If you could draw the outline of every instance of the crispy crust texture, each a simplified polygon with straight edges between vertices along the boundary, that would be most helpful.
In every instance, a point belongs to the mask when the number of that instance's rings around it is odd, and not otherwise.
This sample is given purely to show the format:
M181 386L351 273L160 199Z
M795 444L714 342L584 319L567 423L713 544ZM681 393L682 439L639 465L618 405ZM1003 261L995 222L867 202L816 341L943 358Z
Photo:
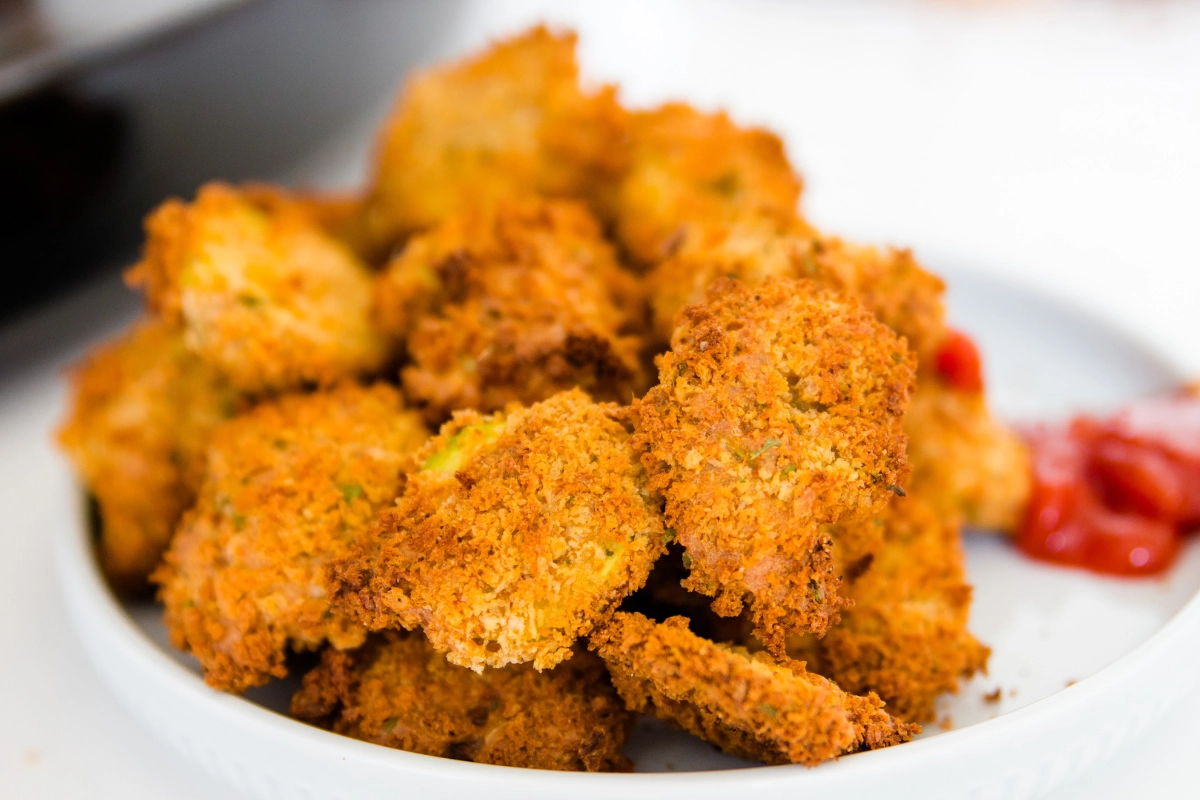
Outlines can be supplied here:
M272 184L251 182L239 186L239 191L254 205L270 213L299 214L343 244L366 263L375 264L379 255L372 246L366 226L367 199L363 192L307 190L289 191Z
M418 753L505 766L574 771L629 771L633 765L621 753L634 719L615 692L601 659L583 650L551 671L539 672L526 664L476 672L450 664L421 634L390 631L373 637L359 651L324 650L320 664L307 674L292 702L293 716L364 741Z
M573 33L554 34L540 26L520 36L497 42L477 56L411 77L381 136L367 222L376 242L386 246L474 205L487 205L499 199L531 193L553 196L586 197L595 185L612 182L625 166L628 119L611 86L587 94L580 88Z
M233 693L286 674L284 659L288 646L314 650L327 640L342 648L361 645L366 630L331 607L327 569L399 494L406 461L427 436L417 414L404 411L398 391L382 383L368 389L348 382L315 395L286 395L230 422L214 433L208 454L207 473L195 507L185 514L162 566L154 573L172 644L198 657L208 684Z
M735 125L724 112L705 114L681 103L673 103L632 115L629 168L610 196L599 202L612 219L617 238L634 261L648 267L668 257L705 226L722 222L746 212L758 211L788 219L795 213L802 182L789 164L780 138L761 128L745 128Z
M501 409L511 402L533 403L576 386L601 399L625 402L648 387L648 375L640 360L646 315L644 299L635 277L621 268L592 215L580 204L567 201L506 201L488 210L457 214L429 233L414 238L376 280L375 317L380 328L398 339L406 339L410 363L401 374L407 395L434 423L444 421L452 410L471 408L487 412Z
M942 280L920 267L909 250L881 249L851 245L835 237L825 236L797 218L783 220L769 214L749 213L727 222L713 223L698 229L674 256L660 263L647 277L656 337L669 341L678 311L687 305L702 302L706 288L720 276L732 277L750 286L758 286L771 277L809 278L821 285L855 298L884 324L906 338L921 363L926 361L945 334Z
M874 694L861 698L841 691L833 682L807 672L803 663L791 661L777 663L764 653L752 655L741 649L716 645L689 632L686 618L672 617L658 624L641 615L622 612L591 637L591 645L607 663L615 687L630 709L652 715L741 757L774 764L797 763L812 766L855 750L880 748L909 741L920 727L895 720L882 709L883 703Z
M984 394L958 391L945 386L935 375L919 380L903 425L909 438L908 455L913 468L912 483L914 492L938 506L946 516L961 520L970 527L1015 532L1020 525L1031 490L1031 469L1028 448L1021 438L989 414Z
M212 370L186 351L181 337L161 321L143 321L121 337L98 347L70 371L72 406L57 436L98 505L101 519L100 560L106 575L120 591L139 591L159 559L181 514L191 504L203 473L203 452L212 430L244 404L240 397Z
M934 354L947 336L941 279L920 267L908 250L862 248L822 234L796 218L786 220L764 213L749 213L727 222L698 227L675 255L659 264L646 278L653 319L653 335L658 341L671 337L678 312L688 304L702 302L706 288L723 275L755 287L774 277L808 278L821 285L855 298L881 322L905 338L920 364L918 386L905 420L915 485L929 484L938 495L946 497L948 513L963 513L968 526L1014 531L1021 517L1029 492L1028 454L1020 439L989 414L984 396L947 389L934 369Z
M226 376L235 387L250 393L281 391L314 384L324 385L379 370L390 357L389 342L372 328L370 316L372 277L364 264L320 226L311 207L301 202L286 202L257 186L247 192L214 182L201 188L193 204L169 199L146 219L147 240L143 258L126 276L132 286L145 286L149 308L182 329L187 347Z
M712 608L721 616L736 616L748 599L756 633L773 653L782 656L786 634L827 630L843 606L824 524L872 515L907 477L901 420L913 382L914 360L901 340L851 301L804 281L774 279L755 290L723 278L711 287L707 305L689 306L682 312L672 350L659 358L660 383L637 405L635 446L650 477L650 489L666 497L666 520L685 549L686 588L717 598Z
M615 405L593 403L583 392L573 389L534 406L488 417L460 411L417 456L420 469L409 476L406 491L394 509L382 515L340 570L340 603L372 629L421 626L434 645L454 663L475 669L531 661L539 669L551 668L569 656L571 644L608 618L625 596L642 586L655 559L664 551L662 521Z
M883 540L860 577L848 583L848 593L855 603L817 645L820 671L851 693L877 692L894 715L908 721L921 722L934 719L936 697L945 692L957 692L959 680L986 669L989 651L966 630L972 587L966 582L959 524L913 490L905 497L896 497L877 520L867 520L847 527L883 528ZM835 549L841 546L841 536L834 534Z

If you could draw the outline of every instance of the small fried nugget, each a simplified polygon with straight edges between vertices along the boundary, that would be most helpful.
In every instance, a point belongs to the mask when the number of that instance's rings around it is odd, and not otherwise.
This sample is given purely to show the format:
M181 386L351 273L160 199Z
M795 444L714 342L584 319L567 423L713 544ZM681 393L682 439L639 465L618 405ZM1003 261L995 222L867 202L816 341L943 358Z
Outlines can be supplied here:
M166 547L178 519L193 500L203 474L203 453L212 430L244 405L242 398L210 368L186 351L181 336L159 320L138 322L129 332L89 353L71 372L72 405L57 437L97 503L101 519L100 562L113 585L124 591L140 590Z
M571 644L610 616L623 598L643 585L654 561L664 551L662 521L615 405L593 403L582 391L570 390L538 404L485 417L473 412L458 412L417 456L420 468L409 476L404 495L361 540L340 572L340 603L374 629L421 626L436 648L456 664L477 669L531 661L537 669L551 668L569 656Z
M986 669L989 651L966 630L972 589L965 579L960 530L955 517L947 515L917 491L910 490L907 497L896 497L878 519L862 521L846 527L883 527L883 542L859 577L847 581L848 594L855 604L843 613L841 621L817 643L819 671L851 693L876 692L895 716L908 721L926 721L934 719L936 697L946 692L957 692L959 680ZM841 545L841 537L834 534L835 550Z
M752 655L741 649L714 644L690 632L685 617L673 617L658 624L639 614L619 612L612 621L592 635L590 644L606 662L614 685L630 709L653 716L700 737L737 756L774 764L797 763L811 766L856 750L880 748L909 741L921 728L892 718L874 694L861 697L845 693L835 683L806 671L804 663L792 661L775 662L764 653Z
M505 197L534 193L551 196L586 197L594 185L607 181L624 167L628 120L611 86L586 94L580 86L573 33L554 34L541 25L517 37L497 42L479 56L412 76L382 132L368 212L368 224L377 243L388 245L472 206L486 205Z
M293 716L350 737L406 751L489 764L540 769L587 771L629 771L632 765L621 753L634 719L615 692L600 658L581 650L551 671L538 672L527 664L475 672L449 663L421 634L390 631L370 638L362 648L351 652L326 649L318 666L307 674L291 705Z
M819 232L797 217L786 219L764 213L749 213L727 222L702 225L676 254L659 264L647 277L656 336L669 341L677 312L686 305L703 302L706 288L720 276L732 277L750 286L758 286L771 277L806 278L855 298L883 323L905 338L921 364L929 361L933 351L945 335L943 281L917 264L910 251L856 246Z
M504 408L510 402L533 403L576 386L603 400L626 402L648 386L648 375L640 359L645 321L645 301L636 278L619 266L596 221L582 204L531 199L503 202L488 210L455 215L427 234L414 237L376 280L375 317L380 328L397 338L406 338L410 363L401 374L409 400L425 410L430 422L444 421L452 410L471 408L487 412Z
M612 219L617 239L634 260L648 267L668 257L705 226L757 211L789 220L794 215L801 191L801 181L788 162L781 139L766 129L737 127L724 112L706 114L680 103L671 103L650 111L634 113L631 124L629 166L621 180L600 205Z
M710 288L708 304L684 308L671 351L659 357L660 383L637 405L635 446L650 477L650 489L666 497L666 521L686 549L684 564L691 572L684 587L717 598L712 607L720 616L737 616L748 599L756 634L775 655L782 655L787 633L824 632L843 608L824 524L873 514L907 477L901 421L913 380L914 360L903 341L853 301L808 282L776 278L755 289L722 278Z
M1024 515L1032 484L1030 456L1027 446L1019 436L990 414L983 392L965 392L948 387L935 376L923 376L919 381L904 421L904 428L908 436L908 456L913 469L912 484L914 492L939 505L945 515L960 517L969 527L1010 532L1016 531Z
M287 647L314 650L327 640L342 648L361 645L367 631L332 607L327 569L399 494L406 461L428 435L415 412L405 411L398 391L384 383L367 388L347 382L315 394L281 396L220 427L214 434L207 455L207 472L195 507L184 515L163 563L154 574L172 644L197 656L208 684L234 693L286 674L284 661Z
M918 389L904 422L916 484L937 480L937 494L962 510L969 525L1012 531L1020 521L1029 491L1028 456L1020 439L989 414L983 394L955 391L945 386L933 368L934 356L947 335L942 280L922 268L907 250L881 250L847 244L836 238L823 236L798 218L786 222L765 214L748 214L728 223L705 226L674 256L659 264L647 277L655 336L669 339L677 312L689 303L702 302L706 287L723 275L756 287L772 277L805 277L855 298L883 323L906 338L920 365Z
M130 285L145 286L150 308L183 330L185 345L246 393L263 393L293 389L312 384L330 385L342 379L372 373L382 368L391 354L388 340L373 329L370 319L372 278L366 266L317 224L310 209L268 198L259 188L246 192L221 184L203 186L192 204L169 199L146 219L147 239L143 260L126 275Z

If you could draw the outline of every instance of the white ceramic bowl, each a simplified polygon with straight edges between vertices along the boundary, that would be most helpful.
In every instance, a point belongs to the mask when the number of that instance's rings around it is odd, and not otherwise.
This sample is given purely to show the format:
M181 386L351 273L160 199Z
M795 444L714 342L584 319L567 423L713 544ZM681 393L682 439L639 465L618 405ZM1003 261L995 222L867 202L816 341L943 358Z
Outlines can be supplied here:
M1006 543L982 535L968 538L969 571L977 589L972 628L994 650L990 676L973 680L941 707L954 721L954 730L932 729L911 744L852 756L815 768L754 766L715 753L709 746L651 723L640 727L628 751L640 766L660 773L623 775L560 773L479 765L391 750L308 727L270 709L285 707L289 683L241 698L214 692L204 684L193 661L167 649L154 606L124 606L110 593L96 566L83 509L76 526L56 532L60 580L71 618L96 669L123 705L150 729L232 787L256 798L366 798L486 796L490 799L549 796L578 798L713 798L781 792L808 800L862 796L964 798L1029 798L1075 779L1151 726L1180 694L1190 691L1200 676L1194 658L1200 635L1200 547L1190 542L1179 565L1165 579L1127 581L1040 565L1021 558ZM977 276L943 269L953 289L950 308L956 323L977 337L986 353L992 402L1010 419L1054 418L1081 409L1098 409L1171 385L1179 376L1135 342L1071 308ZM1002 689L998 704L983 701L994 688Z

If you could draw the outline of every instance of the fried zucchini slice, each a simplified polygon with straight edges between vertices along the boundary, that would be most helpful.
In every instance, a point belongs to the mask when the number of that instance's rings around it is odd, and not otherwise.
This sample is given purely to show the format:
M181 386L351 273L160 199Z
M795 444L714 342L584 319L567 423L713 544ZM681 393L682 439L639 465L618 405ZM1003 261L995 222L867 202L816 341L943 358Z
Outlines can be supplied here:
M367 631L332 606L328 569L395 499L401 490L402 472L413 452L428 436L417 414L404 410L399 393L385 383L366 388L348 382L315 394L286 396L260 405L214 432L208 454L206 475L195 507L185 514L161 567L152 575L165 608L165 621L173 645L197 656L210 686L235 693L286 674L285 656L288 647L312 651L328 641L340 648L359 646Z
M625 596L639 588L664 548L661 518L615 405L593 403L582 391L572 390L525 409L516 407L491 416L459 411L417 456L420 467L408 477L404 495L360 541L340 571L339 602L372 629L421 626L437 650L446 652L450 662L475 669L532 661L536 669L549 669L570 656L572 643L609 617Z
M391 355L390 343L371 326L372 275L363 263L316 222L310 209L269 197L258 189L245 192L219 183L203 186L192 204L169 199L146 219L147 239L143 260L127 274L130 285L145 287L150 308L183 330L185 345L242 391L259 394L322 385L379 371Z
M580 87L574 33L555 34L541 25L517 37L497 42L478 56L414 75L410 80L382 131L367 215L368 226L378 244L385 247L473 206L485 206L503 198L533 193L550 196L586 197L597 184L611 180L624 166L628 121L611 86L587 93Z
M768 214L750 213L728 222L704 226L673 256L661 263L647 276L656 336L669 342L677 313L686 305L703 302L706 288L721 276L733 278L749 286L758 286L771 277L806 278L856 299L880 321L905 338L920 362L926 362L945 334L944 283L917 263L910 251L856 246L823 234L796 217L784 220Z
M349 652L329 648L323 652L320 664L306 675L292 702L292 716L353 738L412 752L504 766L577 771L629 771L632 764L621 754L634 718L613 689L603 662L590 652L578 652L552 670L540 672L525 664L478 672L450 664L421 634L390 631L372 637L362 648Z
M165 549L179 517L192 502L203 475L203 454L212 430L246 403L216 372L185 349L181 335L159 320L141 321L122 336L91 351L70 373L72 405L57 437L98 506L100 521L99 555L102 568L113 585L124 591L140 590Z
M944 515L955 518L970 527L1013 532L1020 526L1031 491L1032 482L1029 449L1020 436L991 415L983 392L966 392L946 386L935 374L919 380L903 425L909 440L909 460L913 467L912 484L914 492L937 504Z
M866 527L883 532L882 541L870 555L858 575L847 581L847 594L855 603L817 645L818 671L852 693L875 692L886 702L890 712L902 719L917 722L933 720L937 696L957 691L960 680L986 668L989 652L967 629L972 587L966 582L960 531L955 515L948 515L914 488L906 497L896 497L879 517L843 527ZM834 533L835 552L841 548L846 531Z
M678 102L632 115L628 168L610 195L598 201L613 224L618 241L635 261L647 268L670 256L708 225L718 224L746 213L759 212L787 219L794 215L803 184L789 164L781 140L768 130L736 126L724 112L706 114Z
M827 630L843 606L824 524L873 515L908 477L901 420L914 379L914 360L902 340L851 300L805 281L775 279L753 289L723 278L710 288L708 303L685 308L670 351L658 359L660 382L636 407L634 446L642 455L652 490L666 497L666 522L685 549L684 566L691 570L684 588L716 598L712 608L722 616L738 616L747 600L756 634L775 655L783 656L786 635Z
M764 653L752 655L742 649L715 644L690 633L686 618L676 616L658 624L639 614L621 612L591 637L590 645L605 660L617 691L631 710L652 715L740 757L775 764L797 763L812 766L856 750L880 748L909 741L921 728L897 720L883 710L883 703L873 694L862 697L843 692L835 683L806 671L803 663L785 660L777 663Z
M487 211L458 214L428 233L413 238L376 282L375 313L379 328L407 342L409 362L401 374L409 401L424 409L430 422L442 422L456 409L500 410L510 402L534 403L576 386L603 400L625 402L648 387L648 374L641 361L646 304L635 277L621 268L592 215L578 202L533 200L503 202Z

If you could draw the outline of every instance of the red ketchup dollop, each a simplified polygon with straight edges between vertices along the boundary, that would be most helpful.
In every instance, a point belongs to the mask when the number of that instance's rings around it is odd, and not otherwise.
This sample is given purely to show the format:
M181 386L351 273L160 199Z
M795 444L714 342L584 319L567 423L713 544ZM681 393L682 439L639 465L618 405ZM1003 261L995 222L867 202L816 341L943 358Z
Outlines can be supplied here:
M979 351L972 339L958 331L950 330L946 338L940 345L934 355L934 363L936 371L947 384L956 390L972 393L982 392L983 388L982 365Z
M1133 576L1158 574L1170 566L1177 555L1182 534L1200 527L1200 395L1183 393L1140 401L1103 420L1081 416L1064 427L1043 427L1030 433L1033 491L1018 540L1019 548L1034 558L1110 574Z

